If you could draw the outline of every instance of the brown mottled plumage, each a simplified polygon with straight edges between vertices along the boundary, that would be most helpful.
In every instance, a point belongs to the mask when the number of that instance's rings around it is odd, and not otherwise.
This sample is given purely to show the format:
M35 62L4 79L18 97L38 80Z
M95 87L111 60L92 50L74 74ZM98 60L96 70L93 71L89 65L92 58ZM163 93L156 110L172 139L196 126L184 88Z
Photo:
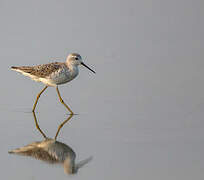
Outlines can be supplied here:
M38 122L35 113L33 112L34 119L35 121L36 127L45 139L46 140L34 142L22 147L9 151L10 154L14 154L21 155L28 157L32 157L38 160L53 164L57 163L59 164L63 164L65 173L70 174L77 173L78 169L82 167L89 162L92 158L93 157L90 157L77 163L78 164L75 163L76 155L72 148L65 144L56 140L59 133L62 127L71 119L73 115L71 115L59 125L59 126L54 139L50 138L47 138L47 137L43 132L38 124Z
M26 76L30 77L31 79L35 81L44 83L46 85L40 93L38 94L32 110L34 113L39 98L42 93L46 90L48 86L56 87L60 102L64 105L71 114L73 114L73 112L66 104L61 97L60 93L58 89L58 85L64 84L76 78L79 73L78 66L82 65L87 68L94 73L96 72L94 71L82 62L82 58L79 54L75 53L71 53L73 54L69 54L66 60L66 62L57 62L46 64L34 66L23 66L19 67L13 66L10 68L15 71L19 72Z
M52 156L46 151L36 146L36 147L32 145L36 145L40 143L41 142L36 142L29 145L29 146L33 147L31 148L26 149L25 147L16 149L12 151L9 151L10 154L14 153L25 156L30 156L36 159L42 160L49 163L53 163L57 162L57 161L56 157Z
M60 66L64 66L64 63L56 62L53 63L45 64L33 66L29 66L13 67L15 66L11 67L13 70L17 69L35 76L40 78L44 78L57 71L62 67Z
M65 144L61 142L57 141L53 139L47 139L42 141L36 142L34 142L26 146L16 149L8 152L11 154L16 154L35 158L36 159L41 160L48 163L54 164L58 163L59 164L63 164L64 168L64 172L68 174L72 174L77 173L78 169L82 167L93 159L90 157L81 161L76 164L75 161L76 155L72 148Z
M72 159L75 159L75 153L70 147L65 144L58 141L56 141L53 139L45 139L44 141L40 141L34 142L26 146L10 151L8 152L11 153L15 153L26 156L30 156L36 159L42 160L49 163L59 163L64 161L66 157L66 156L71 155ZM55 150L58 149L58 151Z

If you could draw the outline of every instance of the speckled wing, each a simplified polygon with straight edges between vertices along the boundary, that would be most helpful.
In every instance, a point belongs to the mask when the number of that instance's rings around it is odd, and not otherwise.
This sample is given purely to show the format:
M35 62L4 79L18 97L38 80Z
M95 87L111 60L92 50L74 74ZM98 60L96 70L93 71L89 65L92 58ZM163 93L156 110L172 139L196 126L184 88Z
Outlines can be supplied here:
M61 68L62 64L63 63L55 62L53 63L46 64L34 66L27 66L15 67L11 67L12 70L18 71L24 74L25 76L26 74L29 75L34 76L38 78L44 78L57 71Z
M52 139L46 139L46 140L38 142L34 142L23 147L18 148L8 152L10 153L17 154L25 156L29 156L34 158L37 159L44 161L48 163L56 163L63 162L66 158L68 155L74 160L76 155L75 154L75 153L70 147L63 143L56 141Z
M34 158L40 160L44 161L48 163L56 163L58 161L55 156L53 156L47 151L43 148L39 147L42 142L36 142L32 143L26 146L20 148L14 149L16 150L9 151L9 153L14 154L16 154L24 156L29 156Z

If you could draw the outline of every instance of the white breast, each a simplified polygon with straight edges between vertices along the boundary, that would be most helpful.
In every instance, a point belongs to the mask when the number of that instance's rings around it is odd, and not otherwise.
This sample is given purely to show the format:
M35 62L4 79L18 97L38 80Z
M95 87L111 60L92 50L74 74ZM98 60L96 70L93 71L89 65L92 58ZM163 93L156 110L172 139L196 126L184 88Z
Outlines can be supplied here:
M40 78L40 81L50 86L54 86L66 83L74 79L78 74L78 67L75 67L71 70L65 67L65 68L60 69L57 71L53 73L48 77L44 78Z

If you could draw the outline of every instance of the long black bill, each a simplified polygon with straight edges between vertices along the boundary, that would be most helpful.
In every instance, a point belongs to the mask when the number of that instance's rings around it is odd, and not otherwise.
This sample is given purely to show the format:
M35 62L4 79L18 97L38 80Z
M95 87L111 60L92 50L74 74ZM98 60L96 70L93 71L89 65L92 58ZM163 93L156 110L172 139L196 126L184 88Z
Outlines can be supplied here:
M94 73L97 73L95 71L90 68L82 62L81 61L81 65L85 66L87 68Z

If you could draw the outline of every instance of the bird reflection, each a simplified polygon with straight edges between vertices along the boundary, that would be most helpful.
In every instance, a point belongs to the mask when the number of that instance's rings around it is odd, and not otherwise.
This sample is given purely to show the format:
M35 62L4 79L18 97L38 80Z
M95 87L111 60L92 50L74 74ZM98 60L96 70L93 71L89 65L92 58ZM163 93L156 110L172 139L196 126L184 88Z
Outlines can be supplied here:
M64 124L65 124L71 119L73 115L72 114L62 123L59 126L55 136L54 139L50 138L48 138L40 128L38 124L36 116L34 112L33 113L34 118L36 126L36 127L45 139L46 140L31 143L23 147L18 148L14 150L9 151L9 153L27 156L30 156L36 159L52 164L63 164L64 168L64 172L68 174L74 174L78 172L78 169L82 167L90 161L91 161L92 157L90 157L77 163L75 163L75 161L76 155L72 148L65 144L61 142L57 141L57 137L60 131Z

